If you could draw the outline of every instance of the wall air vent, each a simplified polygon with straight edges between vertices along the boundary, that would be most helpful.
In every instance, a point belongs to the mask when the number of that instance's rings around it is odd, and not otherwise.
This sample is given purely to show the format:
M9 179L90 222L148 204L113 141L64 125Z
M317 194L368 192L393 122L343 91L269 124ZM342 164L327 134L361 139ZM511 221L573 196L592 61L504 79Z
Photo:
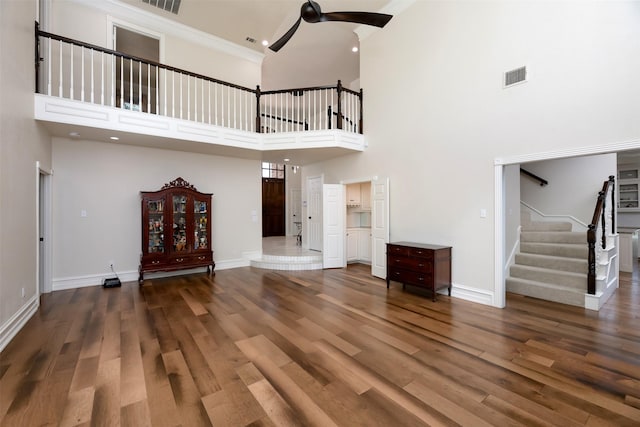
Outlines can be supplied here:
M182 0L142 0L143 2L159 8L172 13L177 14Z
M509 87L516 84L522 83L527 81L527 72L526 65L522 67L505 72L504 77L504 88Z

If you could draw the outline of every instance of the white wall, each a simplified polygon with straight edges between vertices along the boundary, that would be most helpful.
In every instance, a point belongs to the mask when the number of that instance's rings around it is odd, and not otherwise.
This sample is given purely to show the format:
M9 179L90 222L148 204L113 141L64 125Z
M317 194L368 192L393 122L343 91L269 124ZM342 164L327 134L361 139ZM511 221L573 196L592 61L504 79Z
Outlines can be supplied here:
M24 320L29 307L37 307L37 256L38 240L36 204L37 196L37 176L36 162L40 162L42 169L51 169L51 147L49 139L33 120L34 69L33 65L35 1L1 1L0 8L0 94L0 167L0 350L20 322Z
M141 22L132 16L123 15L116 7L109 16L100 10L85 6L76 1L62 0L52 0L52 28L49 32L111 49L114 47L109 44L110 30L108 22L109 17L121 25L128 24L141 27L133 29L139 30L146 29L156 33L165 34L161 63L253 89L260 83L261 77L261 64L210 48L190 42L175 36L167 35L167 28L147 28L153 24L149 22Z
M568 215L576 218L585 224L589 224L592 219L598 193L602 188L604 182L612 175L616 176L616 154L607 154L527 163L520 166L526 170L547 180L549 184L541 187L538 182L524 175L521 176L521 200L542 213L548 215Z
M110 273L108 262L113 259L117 271L121 273L136 273L141 252L141 220L140 191L154 191L178 177L184 178L200 191L214 194L212 208L212 245L217 266L222 268L240 263L247 252L261 252L261 222L259 217L253 223L251 211L260 211L261 195L260 161L246 160L90 141L53 138L53 164L55 172L53 184L53 198L54 260L53 265L54 289L74 283L99 284L100 280L92 276ZM80 217L83 210L87 212L87 217Z
M325 182L375 175L390 176L390 240L405 240L452 245L454 287L476 290L479 297L493 294L495 261L494 250L494 163L497 158L563 150L574 148L616 143L640 138L640 80L636 78L640 70L640 7L634 2L564 2L462 1L432 2L419 1L397 16L386 26L361 42L361 83L364 90L364 127L369 148L363 153L305 167L305 175L325 174ZM527 64L530 70L529 82L507 89L502 88L502 72ZM480 218L480 209L487 209L487 218Z

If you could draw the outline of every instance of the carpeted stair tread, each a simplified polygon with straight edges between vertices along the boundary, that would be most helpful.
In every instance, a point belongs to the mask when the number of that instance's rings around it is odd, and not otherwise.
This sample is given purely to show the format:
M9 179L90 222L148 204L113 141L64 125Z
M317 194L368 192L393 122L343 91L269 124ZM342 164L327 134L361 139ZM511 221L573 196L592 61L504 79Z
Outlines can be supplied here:
M510 267L510 276L513 278L519 278L529 280L571 288L585 292L587 287L587 274L563 271L522 265L516 265Z
M551 255L561 257L578 258L587 259L588 253L588 247L586 243L580 244L564 244L550 243L528 242L521 242L520 247L520 253L528 253L544 255Z
M570 222L548 221L533 221L522 224L522 231L572 231L572 225Z
M518 278L507 278L506 283L506 291L549 301L550 301L582 307L584 307L585 291L581 291L568 287L561 286L530 280Z
M587 236L585 232L557 231L521 231L521 242L555 243L582 244L587 244Z
M584 273L588 271L588 264L586 258L579 258L561 257L528 253L517 253L515 256L515 264L559 270L578 273Z

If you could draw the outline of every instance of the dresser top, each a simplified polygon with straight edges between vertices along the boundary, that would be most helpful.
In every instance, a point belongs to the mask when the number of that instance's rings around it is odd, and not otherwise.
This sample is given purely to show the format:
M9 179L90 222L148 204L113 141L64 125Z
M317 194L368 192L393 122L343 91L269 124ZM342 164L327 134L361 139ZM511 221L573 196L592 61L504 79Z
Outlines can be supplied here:
M430 244L419 243L411 242L401 241L399 242L392 242L387 244L389 245L404 246L409 247L425 249L436 250L442 249L451 248L451 246L447 246Z

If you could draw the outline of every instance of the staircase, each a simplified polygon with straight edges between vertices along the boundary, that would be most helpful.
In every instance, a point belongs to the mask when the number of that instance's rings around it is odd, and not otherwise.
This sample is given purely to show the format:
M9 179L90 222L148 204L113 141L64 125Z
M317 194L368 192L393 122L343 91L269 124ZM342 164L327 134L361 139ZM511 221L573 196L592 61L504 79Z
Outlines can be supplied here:
M585 295L587 291L588 251L586 232L572 232L572 224L568 222L546 222L523 220L520 238L520 251L515 256L515 262L510 268L510 274L506 281L506 291L546 300L583 307L585 306Z

